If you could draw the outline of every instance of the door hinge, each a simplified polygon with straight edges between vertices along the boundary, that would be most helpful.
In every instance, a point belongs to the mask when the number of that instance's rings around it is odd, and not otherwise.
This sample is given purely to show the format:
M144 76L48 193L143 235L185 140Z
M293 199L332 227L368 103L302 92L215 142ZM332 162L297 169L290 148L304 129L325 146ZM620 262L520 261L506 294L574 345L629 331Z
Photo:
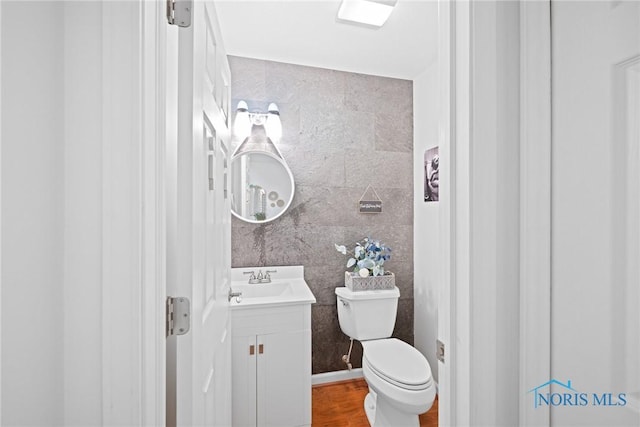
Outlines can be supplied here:
M193 0L166 0L167 12L167 19L169 24L181 27L190 27L192 20Z
M166 335L167 337L175 335L183 335L189 332L190 328L190 303L188 298L182 297L167 297L166 310Z
M437 340L437 358L440 362L444 363L445 361L445 347L444 343L439 340Z

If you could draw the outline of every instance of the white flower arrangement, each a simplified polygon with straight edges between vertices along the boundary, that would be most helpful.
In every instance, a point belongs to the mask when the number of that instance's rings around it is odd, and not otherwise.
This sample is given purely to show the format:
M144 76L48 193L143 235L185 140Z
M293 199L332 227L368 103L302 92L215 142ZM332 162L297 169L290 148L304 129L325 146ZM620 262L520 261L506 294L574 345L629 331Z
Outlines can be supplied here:
M377 240L366 237L361 241L356 243L353 251L348 254L354 253L348 260L346 266L348 269L353 267L353 271L358 273L361 277L376 276L380 276L385 274L384 263L391 258L391 248ZM345 255L348 253L346 246L334 244L337 251Z

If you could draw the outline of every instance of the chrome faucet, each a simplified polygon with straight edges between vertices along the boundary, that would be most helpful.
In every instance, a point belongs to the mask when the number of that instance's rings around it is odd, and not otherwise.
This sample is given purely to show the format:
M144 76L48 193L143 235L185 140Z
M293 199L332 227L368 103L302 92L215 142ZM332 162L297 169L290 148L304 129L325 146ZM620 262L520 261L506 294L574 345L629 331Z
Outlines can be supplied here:
M271 273L277 273L277 270L266 270L266 274L263 275L262 270L259 270L258 275L256 276L254 271L247 271L242 274L250 274L249 280L248 283L250 284L271 283Z
M248 282L249 284L253 284L262 283L260 282L262 275L261 270L259 273L258 277L255 276L255 272L253 271L245 271L247 272L243 272L243 274L250 274L249 280Z

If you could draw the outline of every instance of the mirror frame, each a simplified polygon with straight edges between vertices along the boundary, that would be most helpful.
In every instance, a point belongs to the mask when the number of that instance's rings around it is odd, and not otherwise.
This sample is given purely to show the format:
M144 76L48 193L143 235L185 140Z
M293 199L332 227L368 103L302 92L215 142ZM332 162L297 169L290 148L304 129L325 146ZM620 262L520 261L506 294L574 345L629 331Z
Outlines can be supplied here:
M295 195L295 183L292 171L291 170L284 159L279 154L279 149L278 151L278 155L268 151L256 150L245 151L236 153L231 157L230 164L230 175L233 176L233 169L234 161L238 159L242 156L253 154L258 154L265 155L274 159L282 166L283 166L289 177L289 180L291 184L291 195L285 205L282 209L281 212L271 218L268 218L264 220L254 220L243 217L236 213L232 205L230 210L233 216L244 222L255 224L264 224L276 220L289 210Z

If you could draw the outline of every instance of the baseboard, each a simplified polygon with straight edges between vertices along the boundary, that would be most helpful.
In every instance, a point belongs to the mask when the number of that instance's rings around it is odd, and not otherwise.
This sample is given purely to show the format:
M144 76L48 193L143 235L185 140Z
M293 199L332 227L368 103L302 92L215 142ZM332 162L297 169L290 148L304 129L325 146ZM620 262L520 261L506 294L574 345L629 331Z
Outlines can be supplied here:
M317 374L312 374L312 385L318 385L337 382L349 380L354 379L358 379L363 378L363 372L362 368L358 368L350 370L345 370L328 372ZM438 394L439 390L438 382L434 381L436 389L436 394Z
M312 374L312 385L324 384L329 383L353 379L363 378L363 373L362 368L355 368L357 369L327 372L318 374Z

